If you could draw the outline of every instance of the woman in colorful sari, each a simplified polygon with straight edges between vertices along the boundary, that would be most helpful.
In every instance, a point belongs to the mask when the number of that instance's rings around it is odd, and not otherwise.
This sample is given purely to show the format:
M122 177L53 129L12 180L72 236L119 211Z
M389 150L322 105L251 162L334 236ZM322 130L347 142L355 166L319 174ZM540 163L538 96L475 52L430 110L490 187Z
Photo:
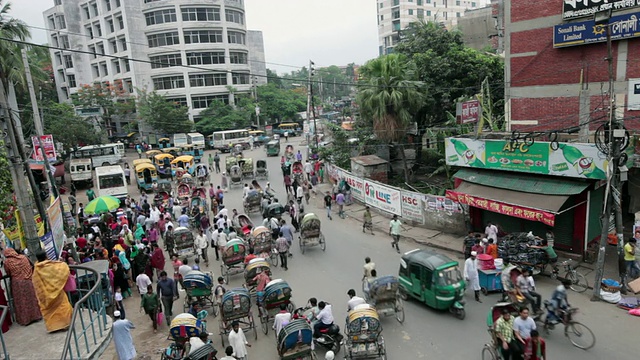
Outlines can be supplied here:
M70 324L73 310L64 289L70 273L68 265L64 262L47 260L47 254L43 251L37 251L36 256L38 261L35 265L33 276L33 283L40 310L44 318L46 328L48 332L52 332L67 329Z
M18 254L13 248L8 248L4 250L5 259L4 267L11 280L11 290L14 301L14 307L16 320L19 324L24 326L28 325L32 322L42 319L42 315L38 306L38 302L32 281L33 268L29 260L26 256Z

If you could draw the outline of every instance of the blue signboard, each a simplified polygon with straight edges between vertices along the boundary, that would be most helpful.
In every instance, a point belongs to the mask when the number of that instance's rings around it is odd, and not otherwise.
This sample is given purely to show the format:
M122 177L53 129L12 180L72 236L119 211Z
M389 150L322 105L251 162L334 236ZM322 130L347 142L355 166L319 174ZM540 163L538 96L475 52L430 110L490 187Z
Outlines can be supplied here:
M554 48L558 48L600 42L606 42L607 33L607 24L596 25L594 20L589 21L573 22L554 26ZM640 37L640 13L633 13L613 17L609 20L612 40L618 40L637 37Z

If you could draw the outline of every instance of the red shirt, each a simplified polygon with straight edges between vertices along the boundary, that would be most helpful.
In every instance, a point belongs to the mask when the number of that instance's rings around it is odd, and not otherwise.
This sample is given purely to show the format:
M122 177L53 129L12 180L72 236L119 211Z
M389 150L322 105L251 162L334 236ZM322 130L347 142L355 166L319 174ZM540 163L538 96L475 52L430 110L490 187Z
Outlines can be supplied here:
M257 258L257 256L253 254L250 254L245 257L244 262L246 264L250 262L252 260L256 258Z
M83 249L86 247L87 243L87 242L86 238L82 237L78 237L76 240L76 242L77 246Z

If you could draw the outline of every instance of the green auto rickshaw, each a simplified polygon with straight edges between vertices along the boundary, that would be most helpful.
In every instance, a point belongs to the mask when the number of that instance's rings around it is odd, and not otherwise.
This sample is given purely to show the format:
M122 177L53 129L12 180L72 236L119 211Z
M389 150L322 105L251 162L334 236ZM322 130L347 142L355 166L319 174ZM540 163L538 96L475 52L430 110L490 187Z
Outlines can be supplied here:
M428 306L438 310L448 310L461 320L465 318L464 301L465 283L458 266L458 262L451 259L446 256L430 250L416 249L403 254L400 261L401 265L399 271L400 294L405 299L410 296L423 302Z
M280 151L280 142L277 140L272 140L266 144L265 149L267 156L278 156Z

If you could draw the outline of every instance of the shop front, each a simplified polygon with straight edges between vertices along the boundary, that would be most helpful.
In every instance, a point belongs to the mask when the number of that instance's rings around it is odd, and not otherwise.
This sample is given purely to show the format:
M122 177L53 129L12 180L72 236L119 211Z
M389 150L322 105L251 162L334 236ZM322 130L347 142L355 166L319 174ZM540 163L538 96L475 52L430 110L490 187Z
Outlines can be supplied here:
M555 248L584 256L589 243L599 238L601 229L600 217L604 198L603 176L605 163L591 154L589 147L566 146L562 144L555 150L547 143L537 143L527 147L510 145L509 141L464 139L447 139L447 164L461 167L455 175L455 189L447 191L447 197L469 206L470 221L474 231L484 232L487 222L495 223L504 233L530 232L544 238L546 231L551 229L555 236ZM585 168L580 168L584 162Z

